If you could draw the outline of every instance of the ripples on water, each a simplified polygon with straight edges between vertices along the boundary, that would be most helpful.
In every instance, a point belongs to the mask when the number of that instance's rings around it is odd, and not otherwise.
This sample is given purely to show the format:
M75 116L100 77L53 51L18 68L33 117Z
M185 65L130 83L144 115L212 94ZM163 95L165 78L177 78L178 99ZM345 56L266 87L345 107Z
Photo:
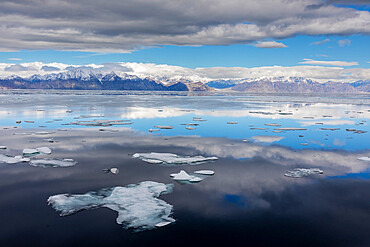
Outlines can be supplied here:
M191 245L206 244L213 245L236 243L254 246L264 245L341 246L364 246L369 242L370 216L369 163L357 158L370 155L369 144L370 99L366 96L345 96L277 95L169 93L137 92L38 91L3 91L0 97L0 146L5 145L8 149L1 149L0 154L21 155L23 148L50 147L53 154L37 156L52 159L72 159L78 162L75 166L66 168L50 168L32 167L26 163L12 164L0 164L0 208L1 222L0 246L111 245ZM49 196L66 193L75 194L143 182L152 181L175 185L171 194L160 195L161 199L173 206L173 217L176 222L162 228L138 233L124 229L115 223L116 212L104 208L80 212L68 217L61 217L46 202ZM193 166L164 166L148 163L132 158L133 153L164 152L187 156L217 156L219 161ZM215 170L215 175L195 184L181 184L172 180L170 174L184 170L190 174L199 169ZM284 173L295 168L319 168L325 173L303 178L287 178ZM98 126L69 124L78 121L88 121L103 122L110 120L128 120L133 123L129 125ZM116 176L102 171L115 166L121 170ZM155 125L174 127L151 132ZM278 128L298 128L306 130L278 130Z

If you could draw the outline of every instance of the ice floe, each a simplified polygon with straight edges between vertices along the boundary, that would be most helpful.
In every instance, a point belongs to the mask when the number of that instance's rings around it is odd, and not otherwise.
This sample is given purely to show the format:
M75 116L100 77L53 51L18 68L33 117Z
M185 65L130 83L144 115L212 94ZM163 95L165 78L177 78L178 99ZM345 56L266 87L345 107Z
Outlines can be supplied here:
M132 158L139 158L143 161L154 164L175 165L182 165L186 164L193 165L214 161L218 159L217 157L213 157L193 156L180 156L176 154L168 153L158 153L153 152L149 153L135 153Z
M291 131L304 130L308 130L306 128L302 128L292 127L287 127L283 128L275 128L275 130L280 130Z
M111 173L115 175L119 173L119 169L114 167L112 168L102 170L106 173Z
M175 127L171 126L161 126L158 125L154 126L155 128L162 129L172 129Z
M0 163L13 164L24 162L29 162L30 160L29 158L25 158L21 156L11 156L0 154Z
M77 162L72 159L61 159L63 160L55 159L33 159L35 160L30 160L29 163L31 166L49 168L49 167L56 168L69 167L73 166L77 164Z
M210 170L200 170L193 173L195 174L188 174L186 171L182 170L178 173L169 174L172 178L174 180L181 183L197 183L203 181L203 179L204 179L210 176L214 175L214 171Z
M105 126L103 127L122 125L130 125L134 123L129 121L131 120L88 120L86 121L77 121L69 123L71 125L90 126Z
M7 149L7 146L0 146L0 149Z
M294 178L301 178L307 176L319 174L323 174L323 171L318 168L294 168L296 169L286 171L286 172L284 175L284 176Z
M23 156L32 156L40 154L51 154L51 149L47 147L38 147L40 148L30 149L23 149Z
M199 171L194 171L195 174L206 175L211 176L215 174L216 173L212 170L197 170Z
M122 224L125 229L132 228L137 231L153 229L157 227L162 227L176 221L171 217L173 206L162 200L157 198L162 194L171 193L173 188L173 184L166 184L150 181L146 181L138 184L133 184L122 187L117 187L102 189L95 192L88 192L84 194L62 194L50 196L47 201L56 211L59 211L61 216L65 216L73 214L83 210L94 209L101 207L105 207L115 211L119 214L115 221L119 224Z

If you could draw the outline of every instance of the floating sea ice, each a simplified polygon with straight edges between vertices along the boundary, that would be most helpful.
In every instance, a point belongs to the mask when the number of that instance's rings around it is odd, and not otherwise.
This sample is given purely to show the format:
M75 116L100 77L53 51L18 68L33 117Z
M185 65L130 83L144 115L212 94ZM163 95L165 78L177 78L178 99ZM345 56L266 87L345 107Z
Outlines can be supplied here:
M159 126L157 125L153 127L156 127L154 128L163 129L173 129L173 126Z
M182 170L178 173L172 174L169 176L173 177L174 180L185 181L185 180L188 181L194 177L192 176L191 176L183 170Z
M0 155L0 163L13 164L24 162L29 162L30 160L29 158L25 158L21 156L16 156L14 157L1 154Z
M54 134L55 132L40 131L39 132L35 132L32 134L37 135L43 135Z
M215 174L216 173L212 170L200 170L193 172L196 174L211 176Z
M308 130L305 128L300 128L292 127L289 127L285 128L276 128L273 130L283 130L287 131L292 130L290 131L303 130Z
M173 206L162 200L157 198L162 194L171 193L173 188L173 184L166 184L150 181L146 181L138 184L133 184L122 187L117 187L102 189L95 192L90 192L83 194L62 194L50 196L47 201L56 211L59 211L61 216L65 216L73 214L83 210L94 209L101 207L105 207L114 210L119 214L115 221L119 224L122 224L125 229L133 228L137 231L154 229L156 227L162 227L176 221L171 217Z
M286 171L286 172L284 175L284 176L294 178L301 178L306 176L319 174L323 174L323 171L318 168L307 168L309 169L301 168L297 168L295 169Z
M328 130L332 131L336 130L340 130L340 128L320 128L320 130Z
M160 131L160 129L151 129L153 128L149 129L149 132Z
M271 126L278 127L282 125L275 123L273 123L269 124L271 123L266 123L268 124L263 124L267 126Z
M39 147L41 148L31 149L23 149L23 155L26 156L31 156L41 154L51 154L51 149L47 147Z
M203 179L200 177L190 175L183 170L182 170L178 173L170 174L171 178L172 176L173 180L175 180L179 182L189 182L194 183L201 182Z
M219 158L215 157L211 157L195 156L192 157L188 156L180 156L176 154L168 153L158 153L153 152L149 153L135 153L132 158L139 158L144 161L148 163L156 164L175 165L181 165L185 164L194 165L203 163L217 160Z
M184 128L188 129L186 130L192 130L196 129L196 128L188 126Z
M7 149L7 146L0 146L0 149Z
M370 157L364 157L366 156L362 157L359 157L358 160L366 161L370 161Z
M48 168L50 167L54 168L65 167L69 167L73 166L77 164L77 162L72 159L65 159L61 160L55 159L37 159L39 160L34 159L36 160L31 160L30 163L31 166Z
M102 170L106 173L111 173L115 175L119 173L119 169L117 168L110 168L108 169L107 169Z

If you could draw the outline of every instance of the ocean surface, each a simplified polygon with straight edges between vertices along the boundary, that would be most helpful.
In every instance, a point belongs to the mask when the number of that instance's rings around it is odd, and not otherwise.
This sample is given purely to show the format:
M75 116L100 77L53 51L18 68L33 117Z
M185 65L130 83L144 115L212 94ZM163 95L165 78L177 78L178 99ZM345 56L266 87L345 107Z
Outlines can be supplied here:
M0 91L0 147L0 157L28 156L22 150L43 147L51 148L51 154L32 154L29 159L18 163L0 162L0 246L264 246L370 246L370 162L365 158L370 156L370 95L281 95L271 94L156 92L25 90ZM177 154L180 158L199 157L218 157L216 161L192 163L148 162L133 155L153 152ZM216 173L197 183L185 183L173 180L170 175L183 170L194 176L196 170L211 170ZM151 196L141 191L139 183L151 181L170 186L167 192ZM31 165L33 160L64 160L75 160L76 165L65 167L43 167ZM285 176L288 170L318 168L324 173L295 178ZM57 204L72 209L68 215L60 216L61 210L47 199L55 195L69 195ZM172 220L164 227L149 226L164 219L160 207L168 204ZM111 189L117 187L132 188L132 194L114 197ZM143 218L148 224L143 227L131 227ZM127 218L118 224L117 214L119 210ZM119 168L118 175L106 171L111 168ZM82 202L77 195L87 195ZM109 204L101 204L109 199Z

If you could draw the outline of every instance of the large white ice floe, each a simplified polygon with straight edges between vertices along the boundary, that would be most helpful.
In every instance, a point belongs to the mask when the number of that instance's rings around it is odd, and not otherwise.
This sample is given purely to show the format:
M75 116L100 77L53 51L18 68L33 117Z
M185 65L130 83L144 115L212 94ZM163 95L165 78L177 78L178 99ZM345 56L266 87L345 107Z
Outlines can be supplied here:
M153 164L175 165L182 165L186 164L193 165L214 161L218 159L217 157L190 156L180 156L176 154L168 153L158 153L153 152L149 153L135 153L132 158L139 158L143 161Z
M370 157L369 157L363 156L365 157L359 157L358 160L367 161L369 161L370 163Z
M24 162L29 162L30 160L29 158L25 158L21 156L9 156L1 154L0 155L0 163L13 164Z
M294 168L296 169L286 171L286 172L284 175L284 176L294 178L301 178L307 176L319 174L323 174L323 171L318 168L307 168L309 169L303 168Z
M61 159L63 160L55 159L33 159L35 160L30 160L29 164L32 166L39 167L49 168L50 167L54 168L65 167L69 167L73 166L77 164L77 162L72 159Z
M40 154L51 154L51 149L47 147L38 147L40 148L30 149L23 149L23 156L32 156Z
M162 200L157 198L162 194L171 193L173 188L173 184L166 184L150 181L145 181L138 184L133 184L122 187L117 187L102 189L95 192L88 192L84 194L62 194L50 196L47 201L56 211L59 211L61 216L65 216L73 214L83 210L105 207L113 210L118 213L116 220L117 224L122 224L125 229L134 228L136 231L153 229L157 227L162 227L176 221L171 217L173 206Z
M0 146L0 149L7 149L7 146Z

